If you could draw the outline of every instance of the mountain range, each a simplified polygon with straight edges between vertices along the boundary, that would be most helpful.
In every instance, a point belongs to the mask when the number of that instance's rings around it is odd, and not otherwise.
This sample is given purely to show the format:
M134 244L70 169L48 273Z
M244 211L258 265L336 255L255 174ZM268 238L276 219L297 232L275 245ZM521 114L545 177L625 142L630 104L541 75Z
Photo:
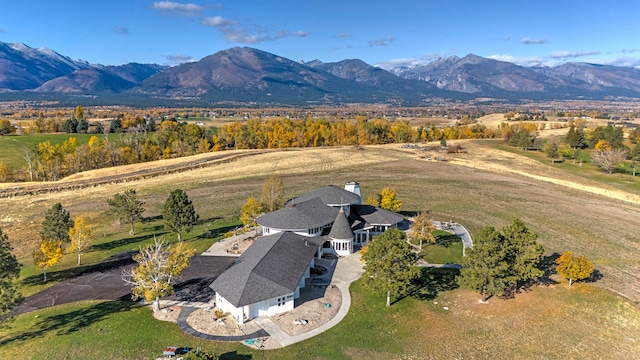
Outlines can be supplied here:
M394 68L387 70L370 65L358 59L349 59L331 63L324 63L318 60L298 62L270 53L247 47L236 47L220 51L196 62L186 63L171 67L154 64L131 63L119 66L108 66L73 60L47 48L34 49L20 43L10 44L0 42L0 91L2 99L44 96L60 98L82 96L114 103L125 103L134 99L145 99L146 104L155 103L185 102L206 104L285 105L333 105L349 103L372 103L408 106L427 104L434 99L467 100L476 98L493 99L501 101L628 98L640 98L640 69L583 63L567 63L553 67L527 67L470 54L462 58L455 56L439 59L427 64Z

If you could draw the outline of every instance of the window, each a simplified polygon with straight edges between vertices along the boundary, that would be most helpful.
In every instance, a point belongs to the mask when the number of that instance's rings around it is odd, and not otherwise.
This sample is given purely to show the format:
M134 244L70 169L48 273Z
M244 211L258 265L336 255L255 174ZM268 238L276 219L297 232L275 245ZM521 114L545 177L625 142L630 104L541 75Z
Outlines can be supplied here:
M286 301L286 298L284 297L282 297L277 299L277 306L280 306L278 307L285 305Z

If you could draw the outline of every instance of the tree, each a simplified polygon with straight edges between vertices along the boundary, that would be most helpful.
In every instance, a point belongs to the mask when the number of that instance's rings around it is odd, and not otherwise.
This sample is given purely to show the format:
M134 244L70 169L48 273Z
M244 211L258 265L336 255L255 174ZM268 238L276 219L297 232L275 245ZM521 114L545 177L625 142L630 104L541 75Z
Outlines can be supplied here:
M18 304L22 300L22 296L17 289L15 281L19 276L21 266L18 262L16 257L12 253L12 248L7 235L0 228L0 318L10 312L14 306Z
M117 193L111 198L107 200L109 206L111 207L109 211L110 214L115 214L121 223L126 223L131 225L130 231L130 235L135 235L134 227L134 223L142 220L142 214L145 210L143 206L145 203L137 199L137 194L135 189L129 189L124 192L124 194Z
M421 251L423 242L424 240L428 243L435 243L436 239L433 233L435 229L433 222L430 217L428 212L421 212L415 216L411 227L410 238L415 242L419 242Z
M612 174L618 164L622 162L626 158L627 154L625 150L617 148L606 148L604 145L601 150L597 150L597 149L592 152L592 159L593 163L609 174Z
M396 193L394 189L389 187L383 188L378 197L379 199L379 204L380 208L396 212L400 210L402 203L402 201L398 199Z
M56 203L53 207L48 210L45 216L40 233L41 239L58 240L64 243L68 243L70 241L69 234L69 229L73 227L74 223L70 216L69 212L65 209L64 209L60 203Z
M15 126L8 120L4 119L0 119L0 136L3 135L7 135L15 132Z
M560 276L569 280L569 286L571 286L573 281L577 281L589 278L592 274L594 270L594 264L584 256L579 256L577 257L573 255L572 251L565 251L556 261L556 270Z
M640 142L637 142L631 149L628 155L632 163L633 172L633 176L636 176L636 168L638 163L640 163Z
M282 205L283 200L284 196L284 186L281 177L276 174L271 174L265 181L262 188L261 200L264 205L266 211L271 212L279 209Z
M506 260L506 251L503 246L504 240L504 236L494 228L489 226L481 230L474 238L474 246L467 251L466 255L462 260L463 267L458 279L459 285L480 292L483 302L487 301L489 297L503 295L508 285L509 266Z
M538 267L545 249L536 243L537 235L529 230L521 220L515 219L511 225L503 228L501 232L492 227L485 227L474 239L474 246L463 259L463 267L459 281L460 285L480 292L483 302L491 296L512 294L517 291L520 286L528 281L536 279L544 274Z
M69 231L69 236L71 241L71 245L68 252L76 252L78 259L78 265L82 264L81 263L81 255L89 248L90 248L95 238L92 228L88 220L85 216L80 215L75 218L74 225Z
M386 306L389 307L391 294L398 296L403 295L408 289L413 279L417 277L419 273L419 269L413 265L417 258L411 247L406 241L404 233L397 229L391 228L374 238L362 255L365 263L363 273L364 285L376 292L382 292L386 294Z
M185 232L189 233L200 217L195 211L192 201L189 199L187 194L182 189L177 189L172 191L164 204L162 212L163 218L166 224L173 232L177 233L178 239L180 241L182 232Z
M545 143L544 150L544 151L547 156L548 157L552 159L551 162L554 163L554 160L559 157L559 143L558 141L554 139Z
M83 107L79 105L75 107L75 119L78 120L83 120L85 119Z
M566 141L573 149L577 149L582 148L586 146L586 136L584 130L580 127L576 128L574 124L572 124L566 136Z
M159 311L159 297L167 296L173 293L173 287L183 270L188 267L195 250L187 247L183 241L179 241L173 246L166 244L162 238L158 239L154 238L154 243L150 243L140 249L140 252L133 257L134 261L138 263L137 267L123 270L122 277L126 284L132 287L132 296L134 300L142 298L149 302L153 300L153 311Z
M241 214L240 219L242 223L246 226L253 227L257 225L255 220L260 214L264 212L264 205L257 199L253 197L249 197L241 209Z
M63 254L62 246L62 242L59 240L44 239L46 240L42 240L39 246L33 253L33 258L35 267L43 270L44 282L48 281L47 280L47 270L58 263L61 259Z
M512 224L502 229L504 236L504 245L506 248L507 261L509 265L510 273L509 285L513 291L516 291L522 283L539 278L544 273L538 266L541 260L544 252L544 248L536 242L538 235L528 229L524 223L519 219L514 219Z

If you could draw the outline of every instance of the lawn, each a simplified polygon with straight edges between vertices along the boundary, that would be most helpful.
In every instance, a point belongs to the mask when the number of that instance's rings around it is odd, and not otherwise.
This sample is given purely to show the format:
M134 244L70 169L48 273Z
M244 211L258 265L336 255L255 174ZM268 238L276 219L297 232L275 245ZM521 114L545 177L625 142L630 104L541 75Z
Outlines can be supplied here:
M424 269L422 280L410 296L395 300L390 308L385 308L385 295L371 293L357 281L351 286L352 306L346 318L332 329L308 340L282 349L262 352L251 350L240 344L204 341L182 333L175 324L154 320L149 308L123 302L84 302L41 310L19 316L9 326L0 329L0 347L5 358L36 359L156 359L166 345L194 347L223 354L222 359L439 359L447 358L502 359L555 358L576 359L590 358L607 359L633 359L640 349L636 339L640 338L640 310L625 300L607 291L588 284L580 284L569 287L564 283L534 288L511 299L491 298L487 304L480 303L478 294L455 288L455 270L439 269Z
M463 244L459 236L441 230L437 230L433 233L436 238L436 243L432 244L423 244L423 248L419 255L420 258L431 264L453 264L460 263L462 258Z
M76 137L78 145L86 144L94 134L33 134L31 135L0 136L0 161L15 169L21 168L24 164L22 156L23 149L30 145L36 145L42 142L50 141L53 144L61 144L68 140L71 137Z

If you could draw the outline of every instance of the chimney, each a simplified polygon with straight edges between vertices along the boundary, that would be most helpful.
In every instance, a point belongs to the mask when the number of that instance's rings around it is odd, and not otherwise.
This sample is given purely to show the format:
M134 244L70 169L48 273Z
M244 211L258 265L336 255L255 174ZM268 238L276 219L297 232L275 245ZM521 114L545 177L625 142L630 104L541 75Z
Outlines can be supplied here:
M362 198L359 182L347 182L345 185L344 190L346 190L355 194L358 195L359 199L358 200L355 204L361 205L362 201L361 202Z

